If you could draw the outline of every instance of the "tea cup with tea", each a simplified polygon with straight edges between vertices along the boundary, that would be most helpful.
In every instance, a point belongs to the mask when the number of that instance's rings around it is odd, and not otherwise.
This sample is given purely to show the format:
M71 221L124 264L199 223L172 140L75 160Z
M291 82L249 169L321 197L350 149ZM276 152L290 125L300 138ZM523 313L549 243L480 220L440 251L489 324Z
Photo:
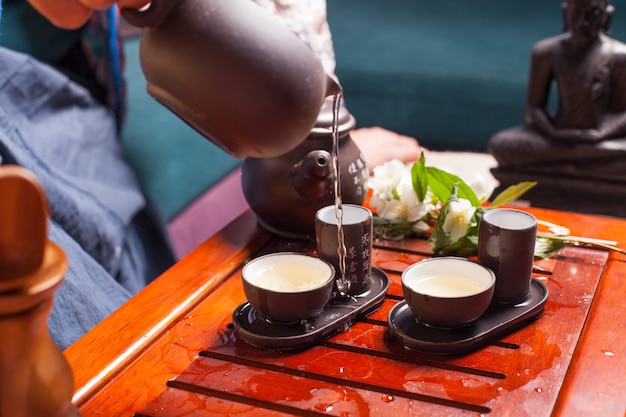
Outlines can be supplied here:
M243 267L242 274L244 292L250 304L261 316L269 321L285 324L295 323L319 314L329 302L334 286L335 269L329 262L310 255L292 252L280 252L261 256L252 260Z
M426 259L413 264L403 272L401 280L404 297L410 309L419 321L429 326L445 328L455 328L470 324L484 314L490 305L493 296L496 278L493 271L473 261L459 257L448 256Z

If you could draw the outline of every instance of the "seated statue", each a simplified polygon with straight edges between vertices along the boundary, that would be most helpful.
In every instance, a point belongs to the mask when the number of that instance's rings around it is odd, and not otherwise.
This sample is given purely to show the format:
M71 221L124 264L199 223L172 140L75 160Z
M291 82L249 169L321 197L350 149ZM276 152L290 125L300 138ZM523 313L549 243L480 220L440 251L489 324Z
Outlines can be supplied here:
M498 132L490 140L488 149L498 162L499 170L514 172L533 173L614 182L626 182L626 44L609 37L610 26L615 9L608 0L566 0L562 5L565 33L539 41L533 46L525 111L527 125L515 127ZM549 111L549 96L554 83L558 97L554 114Z

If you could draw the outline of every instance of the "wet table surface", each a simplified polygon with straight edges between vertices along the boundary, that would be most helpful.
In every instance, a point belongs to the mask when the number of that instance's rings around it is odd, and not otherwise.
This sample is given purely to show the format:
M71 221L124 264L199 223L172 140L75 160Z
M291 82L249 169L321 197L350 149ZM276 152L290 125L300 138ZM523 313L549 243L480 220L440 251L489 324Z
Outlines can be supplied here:
M284 240L268 233L258 226L254 214L247 212L183 259L64 352L74 372L76 388L74 399L84 416L284 416L388 416L420 415L429 416L580 416L625 417L626 408L626 256L604 250L569 246L553 257L536 264L550 273L533 276L550 293L538 317L481 342L464 352L442 355L409 349L389 330L388 314L402 299L400 273L409 265L432 254L424 240L376 241L373 265L389 276L389 289L376 310L356 318L353 323L301 350L278 351L255 347L242 338L233 325L233 312L246 302L241 285L241 269L246 260L272 251L299 251L313 253L314 242ZM569 227L573 235L618 241L618 246L626 248L626 220L528 208L537 218Z

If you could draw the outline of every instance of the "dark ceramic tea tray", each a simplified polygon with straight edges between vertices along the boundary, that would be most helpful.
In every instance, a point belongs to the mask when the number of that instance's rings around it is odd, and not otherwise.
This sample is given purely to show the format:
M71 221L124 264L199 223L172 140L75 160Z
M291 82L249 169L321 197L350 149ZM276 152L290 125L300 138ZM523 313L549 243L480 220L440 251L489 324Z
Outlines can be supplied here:
M383 302L390 283L388 276L385 272L377 268L372 268L369 289L360 294L346 298L338 298L331 300L320 314L304 321L294 324L284 324L271 322L263 318L247 301L235 309L232 316L235 329L244 340L253 345L261 348L280 351L285 350L301 349L309 346L334 334L346 329L354 322L356 318L370 313L379 307Z
M540 316L543 312L548 296L548 288L541 282L532 278L529 297L524 302L511 306L505 306L491 305L485 313L475 321L464 327L449 329L431 327L420 322L415 317L405 301L399 303L390 310L388 320L390 331L406 347L424 352L438 354L458 354L476 348L488 340L516 327L524 324Z

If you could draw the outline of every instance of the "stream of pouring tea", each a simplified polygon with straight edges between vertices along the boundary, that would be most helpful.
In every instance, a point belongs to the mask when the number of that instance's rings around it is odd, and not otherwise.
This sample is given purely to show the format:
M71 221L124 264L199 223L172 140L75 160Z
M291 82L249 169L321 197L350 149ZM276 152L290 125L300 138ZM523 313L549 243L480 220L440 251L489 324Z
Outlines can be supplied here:
M343 227L343 213L341 191L341 183L339 161L339 132L338 125L342 94L338 94L334 96L333 105L333 111L332 134L333 142L331 156L334 181L335 207L335 213L337 222L338 240L338 253L339 275L337 282L337 289L341 296L346 296L350 288L350 282L346 278L345 272L346 268L346 250Z

